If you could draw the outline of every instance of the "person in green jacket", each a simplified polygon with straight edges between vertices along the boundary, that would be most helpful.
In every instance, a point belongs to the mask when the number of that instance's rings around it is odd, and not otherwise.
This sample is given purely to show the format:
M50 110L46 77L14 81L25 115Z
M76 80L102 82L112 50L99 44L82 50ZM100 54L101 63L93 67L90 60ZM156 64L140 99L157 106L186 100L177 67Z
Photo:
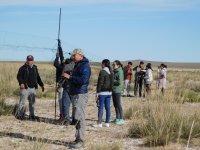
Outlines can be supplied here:
M115 60L117 61L114 61L113 66L113 73L114 71L113 80L113 87L112 94L113 100L113 104L115 108L116 115L116 119L113 121L111 122L115 124L120 125L124 124L123 114L123 110L121 104L121 94L123 90L124 76L124 75L121 62L119 60Z

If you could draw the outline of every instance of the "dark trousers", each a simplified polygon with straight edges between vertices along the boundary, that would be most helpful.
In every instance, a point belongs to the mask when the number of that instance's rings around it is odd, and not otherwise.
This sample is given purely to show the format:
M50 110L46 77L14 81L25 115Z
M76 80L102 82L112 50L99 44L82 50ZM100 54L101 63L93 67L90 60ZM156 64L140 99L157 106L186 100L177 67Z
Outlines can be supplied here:
M123 110L121 104L121 93L114 93L112 94L113 100L113 104L115 108L116 115L116 119L123 119Z
M63 90L62 101L62 113L66 121L70 121L70 112L71 98L69 94L67 89L65 89Z
M139 89L139 97L143 96L142 95L142 89L143 83L143 79L136 79L135 82L134 91L134 95L137 96L138 96L138 87Z

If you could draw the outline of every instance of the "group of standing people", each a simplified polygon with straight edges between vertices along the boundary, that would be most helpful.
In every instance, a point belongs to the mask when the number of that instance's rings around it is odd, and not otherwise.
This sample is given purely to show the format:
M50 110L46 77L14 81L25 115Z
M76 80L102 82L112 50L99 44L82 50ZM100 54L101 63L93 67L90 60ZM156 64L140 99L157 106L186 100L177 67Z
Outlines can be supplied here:
M89 60L85 57L84 52L80 49L76 49L69 55L71 55L70 59L64 59L61 46L59 44L58 52L57 56L55 60L54 65L57 69L56 74L58 85L57 91L59 96L59 100L60 116L59 121L60 121L67 125L74 125L76 129L76 133L75 136L76 138L74 142L69 145L73 148L78 148L82 147L84 143L85 129L86 124L85 119L85 110L87 105L88 99L88 87L91 74L91 70ZM25 120L25 115L24 110L25 100L28 99L29 103L30 119L33 120L37 119L34 113L35 98L36 94L35 90L38 84L42 87L42 91L44 91L44 85L41 79L36 65L34 65L34 59L32 55L28 55L25 64L19 69L17 77L19 83L20 89L20 98L18 112L16 118L21 120ZM70 118L69 111L70 105L72 102L72 119Z
M111 122L118 125L120 125L124 124L123 113L123 111L121 103L121 93L123 89L124 76L121 62L119 60L115 60L112 66L114 67L112 68L109 60L108 59L104 59L102 62L101 67L102 65L102 69L99 74L98 79L96 94L96 101L98 109L98 119L97 124L93 125L95 127L103 127L101 126L109 127L111 112L110 105L111 97L113 100L113 104L115 108L116 116L116 118ZM105 105L106 113L106 117L105 124L102 124L102 120L104 107Z
M151 86L154 79L153 76L153 71L151 63L147 63L146 68L143 61L141 61L137 67L132 68L132 62L128 62L128 64L123 68L124 74L124 85L123 96L132 97L130 93L133 71L135 71L134 78L134 97L137 97L139 94L139 97L145 97L147 93L148 96L151 92ZM163 95L166 87L167 70L167 66L165 64L161 64L158 68L157 77L157 87L162 90Z
M59 41L58 50L54 64L56 68L56 75L57 89L59 105L60 117L58 121L63 124L68 125L74 125L76 129L76 133L75 135L76 139L71 145L72 148L78 148L82 147L84 143L85 129L86 125L85 118L85 110L87 105L88 99L88 88L91 74L91 70L90 66L89 61L85 56L84 52L80 49L75 49L70 55L72 56L68 59L64 59L63 52ZM144 83L147 95L151 92L151 86L153 79L151 64L149 62L144 69L144 62L141 61L139 65L133 68L132 67L132 62L128 62L128 63L124 68L119 60L115 60L112 65L108 59L104 59L101 64L102 69L99 73L97 84L96 93L96 101L98 109L98 117L97 124L92 125L95 127L110 127L110 123L111 122L117 125L123 125L125 122L123 116L123 110L121 102L121 96L126 96L131 97L130 90L131 83L133 71L135 71L134 81L135 81L134 91L134 95L137 96L139 88L139 96L142 97L142 88ZM20 88L20 98L17 119L24 120L25 118L24 110L25 100L28 99L29 103L30 119L33 120L37 119L34 113L34 109L36 92L35 89L37 89L39 84L44 92L44 84L41 79L36 65L34 65L34 58L32 55L28 55L25 64L21 67L19 69L17 76ZM161 88L163 93L166 86L166 78L167 66L162 63L158 70L158 87ZM110 121L111 113L111 99L113 100L113 104L115 109L116 116L114 120ZM105 124L103 124L103 116L104 106L106 110L106 117ZM72 119L70 116L70 106L72 103Z
M127 66L123 66L119 60L115 60L113 63L112 68L108 59L104 59L101 64L102 69L99 73L96 93L96 100L98 108L98 119L97 124L93 125L95 127L109 127L111 113L110 102L112 97L114 109L115 107L116 118L112 121L111 122L118 125L123 125L125 122L123 116L123 110L121 102L121 96L126 97L124 96L131 97L132 97L130 93L133 71L135 71L134 80L134 96L137 97L139 92L139 97L145 97L146 93L148 96L151 92L151 85L153 81L153 70L151 64L152 63L147 63L146 67L144 67L144 63L142 60L137 67L132 68L132 62L128 62ZM164 90L166 87L166 77L167 67L164 63L159 66L158 73L158 85L157 85L161 90L164 95ZM106 113L106 117L105 124L102 124L102 120L104 107L105 107ZM143 84L144 86L144 91L143 88Z

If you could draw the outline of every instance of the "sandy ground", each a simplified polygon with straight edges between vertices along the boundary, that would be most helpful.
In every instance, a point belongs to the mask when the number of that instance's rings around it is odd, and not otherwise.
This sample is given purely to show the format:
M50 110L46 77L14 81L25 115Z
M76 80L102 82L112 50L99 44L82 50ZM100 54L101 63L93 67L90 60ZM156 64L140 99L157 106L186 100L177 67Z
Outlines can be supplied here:
M35 114L40 117L40 122L36 121L31 121L27 120L23 121L18 120L13 116L0 116L0 149L5 150L25 150L36 149L48 150L50 149L55 150L57 149L62 150L69 149L69 143L75 141L75 130L74 126L67 126L58 124L54 116L54 99L37 99L36 102ZM98 147L106 147L103 149L111 149L114 144L125 150L135 150L139 149L146 150L151 150L156 149L154 148L148 148L143 146L143 140L126 137L130 122L128 119L125 124L126 125L120 126L112 124L109 128L95 128L91 126L96 123L97 117L97 109L96 104L94 100L95 98L94 94L90 94L86 114L87 129L86 130L86 140L84 150L91 149L98 149ZM145 99L127 98L122 98L123 108L125 110L129 108L134 101L140 101L145 102ZM14 104L18 103L18 98L10 98L6 100L8 104ZM112 106L112 113L111 120L115 118L114 107ZM184 148L178 148L174 146L171 146L167 149L186 149ZM166 149L164 148L156 148L157 149ZM28 100L25 104L28 105ZM58 113L58 105L57 108L57 115ZM105 118L105 112L104 114L104 120Z
M58 124L54 116L54 99L37 99L36 102L35 114L40 117L40 122L27 120L23 121L18 120L13 116L4 116L0 117L0 149L14 149L18 150L25 149L68 149L69 143L74 141L75 130L74 126L67 126ZM109 128L104 127L102 128L95 128L91 126L96 123L97 117L97 109L96 104L94 100L95 99L94 94L90 94L86 114L86 120L87 124L85 149L90 149L96 146L108 146L117 145L124 149L138 149L142 147L138 146L144 142L140 139L134 139L126 137L128 128L130 121L126 121L126 124L122 126L112 124ZM123 98L123 105L125 110L133 102L133 98ZM18 99L14 98L7 99L7 103L12 104L18 103ZM111 120L115 118L113 106L112 106L112 115ZM28 100L25 104L28 105ZM57 109L57 114L59 113ZM105 119L105 112L104 117Z

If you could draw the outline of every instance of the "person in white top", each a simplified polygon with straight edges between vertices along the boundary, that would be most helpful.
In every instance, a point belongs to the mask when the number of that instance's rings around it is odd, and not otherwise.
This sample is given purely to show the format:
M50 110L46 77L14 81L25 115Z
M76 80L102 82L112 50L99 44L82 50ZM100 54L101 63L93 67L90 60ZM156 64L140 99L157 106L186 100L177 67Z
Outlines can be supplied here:
M148 96L151 92L151 85L153 81L153 76L152 72L153 70L151 66L151 63L148 63L146 66L146 70L144 79L145 81L145 89Z
M158 82L158 88L161 89L162 94L164 95L165 89L166 89L167 77L167 66L165 64L161 64L160 67L158 74L159 77Z

